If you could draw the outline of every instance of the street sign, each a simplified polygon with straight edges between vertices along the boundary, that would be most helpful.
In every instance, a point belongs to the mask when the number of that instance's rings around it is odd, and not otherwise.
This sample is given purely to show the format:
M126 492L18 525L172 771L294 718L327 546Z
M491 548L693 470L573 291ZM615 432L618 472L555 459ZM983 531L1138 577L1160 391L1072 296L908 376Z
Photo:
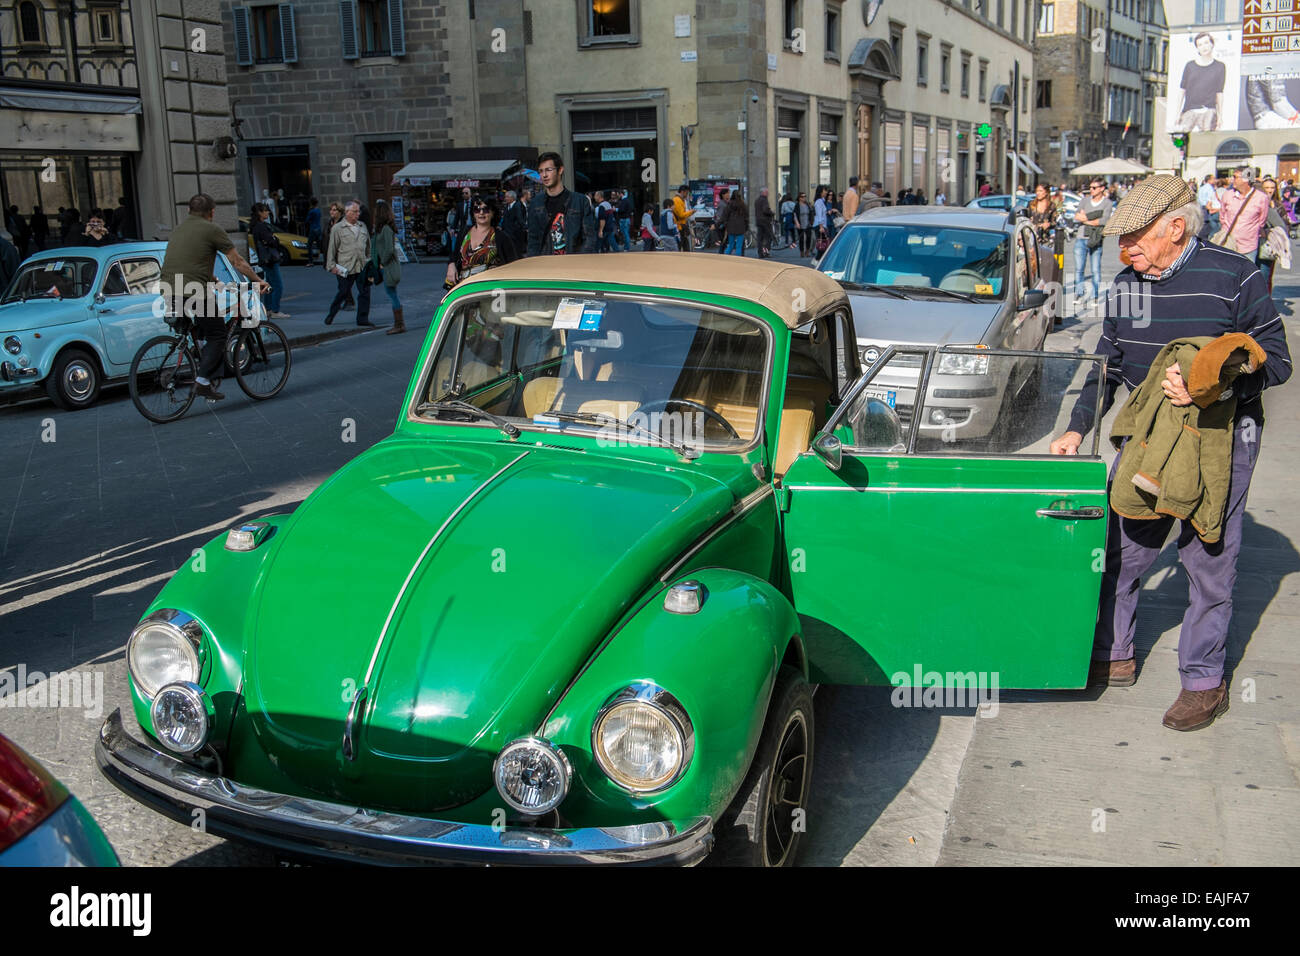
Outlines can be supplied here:
M1241 46L1242 59L1241 72L1246 76L1269 74L1286 76L1300 74L1300 13L1297 9L1297 0L1244 0ZM1285 54L1284 59L1276 59Z

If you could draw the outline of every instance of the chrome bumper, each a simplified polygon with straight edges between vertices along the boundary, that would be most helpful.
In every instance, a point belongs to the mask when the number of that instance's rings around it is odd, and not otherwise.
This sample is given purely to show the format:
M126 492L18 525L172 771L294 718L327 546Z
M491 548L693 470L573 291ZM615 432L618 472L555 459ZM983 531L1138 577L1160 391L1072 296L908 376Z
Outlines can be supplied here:
M7 361L0 363L0 380L11 382L20 382L34 380L40 377L40 369L35 367L23 368L11 362Z
M451 863L520 865L531 864L692 864L700 861L712 847L712 820L706 815L683 821L664 821L628 827L559 830L468 824L377 811L253 788L199 769L141 743L126 732L117 709L102 724L95 754L100 771L122 791L173 819L192 825L196 808L203 811L206 832L246 840L292 852L343 860L386 864Z

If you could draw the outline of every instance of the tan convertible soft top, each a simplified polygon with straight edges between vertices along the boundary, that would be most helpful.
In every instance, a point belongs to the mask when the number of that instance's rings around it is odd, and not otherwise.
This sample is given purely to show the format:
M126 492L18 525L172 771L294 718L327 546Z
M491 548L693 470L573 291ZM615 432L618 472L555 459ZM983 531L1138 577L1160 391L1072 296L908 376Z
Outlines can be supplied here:
M667 291L724 295L753 301L775 312L789 328L797 328L835 304L849 310L849 302L843 288L829 277L808 267L753 258L705 253L666 252L647 254L627 254L544 256L527 258L475 275L461 285L492 288L503 282L565 282L579 288L595 283L656 287Z

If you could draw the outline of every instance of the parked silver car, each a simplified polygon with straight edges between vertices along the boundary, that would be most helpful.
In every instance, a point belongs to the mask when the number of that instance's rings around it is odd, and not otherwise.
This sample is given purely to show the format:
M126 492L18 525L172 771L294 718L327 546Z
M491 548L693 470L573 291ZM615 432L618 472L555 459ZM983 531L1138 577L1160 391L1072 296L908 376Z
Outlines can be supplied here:
M1052 324L1034 236L1028 220L1000 211L966 208L913 206L875 208L857 216L835 238L816 267L845 287L852 304L857 341L864 366L873 365L889 345L929 345L967 347L970 353L944 355L931 373L919 416L915 408L921 357L901 353L873 381L874 396L894 408L905 425L917 416L922 436L952 440L981 438L992 433L1014 396L1024 389L1037 390L1041 377L1042 362L1021 361L1015 356L977 354L984 349L1027 351L1041 349Z

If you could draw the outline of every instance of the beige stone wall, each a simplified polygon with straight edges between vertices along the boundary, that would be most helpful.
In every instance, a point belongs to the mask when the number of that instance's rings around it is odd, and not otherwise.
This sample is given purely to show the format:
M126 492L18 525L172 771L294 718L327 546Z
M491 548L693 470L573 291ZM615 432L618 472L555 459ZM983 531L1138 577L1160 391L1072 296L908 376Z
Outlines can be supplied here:
M218 202L216 221L231 233L238 233L233 159L218 159L211 143L219 137L230 135L230 110L224 59L225 34L218 0L136 0L132 5L143 109L141 149L137 171L141 236L164 238L187 213L186 204L194 192L207 192ZM202 30L205 52L193 52L195 29Z
M640 3L640 45L579 50L577 4L570 0L538 0L527 5L532 13L532 43L526 47L529 142L540 151L558 150L568 163L571 144L562 142L561 98L574 95L607 97L611 102L649 88L665 90L666 111L656 172L659 194L666 195L669 188L683 179L680 127L699 122L696 97L698 62L682 62L682 51L699 51L699 21L692 10L691 37L674 37L673 13L688 13L694 4L668 5L649 0ZM691 176L698 174L698 136L691 141ZM571 168L565 173L572 187Z

